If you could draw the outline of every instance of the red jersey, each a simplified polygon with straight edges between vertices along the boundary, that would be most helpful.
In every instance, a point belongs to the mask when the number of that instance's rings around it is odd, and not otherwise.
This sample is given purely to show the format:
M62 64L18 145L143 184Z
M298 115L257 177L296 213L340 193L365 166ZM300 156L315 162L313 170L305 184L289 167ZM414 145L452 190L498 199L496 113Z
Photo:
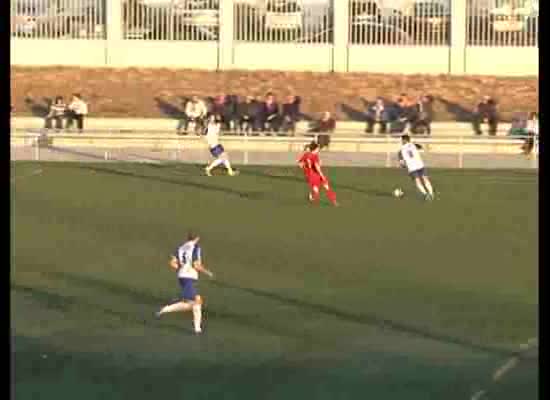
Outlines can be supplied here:
M313 153L307 150L301 157L299 161L302 165L303 170L306 177L307 178L314 174L319 176L319 171L315 168L319 163L319 157L317 153Z

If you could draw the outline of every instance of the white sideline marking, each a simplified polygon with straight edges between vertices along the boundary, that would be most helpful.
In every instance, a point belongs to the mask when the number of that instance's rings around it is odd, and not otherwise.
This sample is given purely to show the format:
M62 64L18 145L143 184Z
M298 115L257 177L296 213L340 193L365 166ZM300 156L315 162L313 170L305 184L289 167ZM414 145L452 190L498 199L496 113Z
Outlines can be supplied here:
M522 354L526 352L538 344L538 338L530 338L527 342L520 345L520 349L522 353L510 358L506 362L496 369L492 375L492 383L496 383L505 375L514 368L516 367L520 360ZM478 390L473 396L472 394L471 400L480 400L488 393L484 390Z
M13 183L17 180L24 179L33 176L42 174L42 169L37 169L28 174L23 175L11 178L9 182Z

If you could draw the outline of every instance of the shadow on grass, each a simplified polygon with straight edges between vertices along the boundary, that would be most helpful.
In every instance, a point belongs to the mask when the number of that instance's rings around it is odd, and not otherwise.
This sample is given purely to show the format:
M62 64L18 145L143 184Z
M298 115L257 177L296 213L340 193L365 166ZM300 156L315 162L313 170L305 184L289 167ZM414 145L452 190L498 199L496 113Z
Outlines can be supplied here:
M241 175L245 175L276 180L288 182L297 182L305 185L306 183L304 177L293 175L290 173L278 175L274 174L271 174L264 170L265 171L246 169L241 171ZM355 187L346 185L336 184L332 186L335 191L341 190L345 190L369 196L380 197L392 198L391 193L387 193L379 190L365 189Z
M163 305L172 303L178 299L169 300L152 295L121 284L80 275L61 272L42 271L41 275L53 279L61 280L71 284L93 289L116 296L125 297L135 304L145 304L151 307L151 310L156 310ZM229 321L240 326L245 326L271 335L294 339L307 340L301 335L288 331L283 328L271 325L253 315L237 314L231 311L218 309L209 305L205 310L205 319L210 318ZM41 291L35 288L16 286L16 290L27 292L45 305L65 311L78 299ZM121 318L129 322L145 322L137 317L131 318L127 314L99 307L95 305L88 304L87 306ZM148 320L153 318L152 312L147 318ZM172 326L171 328L181 329L180 327ZM163 318L170 318L169 315ZM79 305L83 305L80 301Z
M427 330L412 326L371 314L355 314L343 311L330 306L312 303L253 288L242 287L219 281L209 281L214 286L238 290L248 293L252 295L270 299L286 305L289 305L313 312L328 315L339 319L343 321L360 324L367 325L389 330L443 343L455 345L473 350L500 356L507 357L518 355L519 352L494 347L471 342L464 339L431 332Z
M193 188L230 195L245 199L254 200L260 200L266 197L263 192L247 192L238 190L231 188L209 184L194 182L187 180L179 180L156 176L144 175L133 172L119 170L117 169L104 167L83 165L79 167L84 170L92 171L96 173L100 173L128 177L152 181L169 184L180 186L186 188Z

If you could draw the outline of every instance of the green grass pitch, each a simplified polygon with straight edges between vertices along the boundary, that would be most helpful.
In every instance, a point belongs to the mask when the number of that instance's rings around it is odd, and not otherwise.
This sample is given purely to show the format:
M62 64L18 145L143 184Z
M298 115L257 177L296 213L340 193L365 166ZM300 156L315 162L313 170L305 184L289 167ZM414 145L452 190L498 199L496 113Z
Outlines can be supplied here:
M319 207L308 206L302 173L294 168L243 167L239 177L204 177L197 166L183 165L52 163L12 163L12 214L11 313L16 399L136 399L272 399L469 400L477 390L486 390L486 399L537 399L537 356L525 357L496 383L490 377L528 339L537 337L538 280L538 231L537 173L515 171L432 170L432 179L441 198L429 204L421 200L402 169L328 168L341 208L331 208L325 198ZM205 264L216 273L216 280L201 279L199 288L206 301L203 337L191 335L191 314L173 314L156 321L152 313L178 295L177 282L166 261L190 227L201 233ZM402 200L391 198L392 190L399 185L406 193Z

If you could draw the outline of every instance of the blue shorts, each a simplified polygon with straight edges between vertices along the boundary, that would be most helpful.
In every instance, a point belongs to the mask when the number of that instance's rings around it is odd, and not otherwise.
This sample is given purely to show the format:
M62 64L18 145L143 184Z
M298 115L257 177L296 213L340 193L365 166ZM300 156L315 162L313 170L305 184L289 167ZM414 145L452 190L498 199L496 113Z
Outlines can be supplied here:
M197 289L196 289L194 285L196 281L195 279L183 278L178 278L181 289L181 299L185 300L194 301L196 296L198 295Z
M211 152L212 156L217 158L218 157L222 154L224 153L224 149L222 145L220 144L218 144L210 149L210 154Z
M426 176L426 172L425 168L421 168L421 169L409 172L409 176L412 178L421 178L425 176Z

